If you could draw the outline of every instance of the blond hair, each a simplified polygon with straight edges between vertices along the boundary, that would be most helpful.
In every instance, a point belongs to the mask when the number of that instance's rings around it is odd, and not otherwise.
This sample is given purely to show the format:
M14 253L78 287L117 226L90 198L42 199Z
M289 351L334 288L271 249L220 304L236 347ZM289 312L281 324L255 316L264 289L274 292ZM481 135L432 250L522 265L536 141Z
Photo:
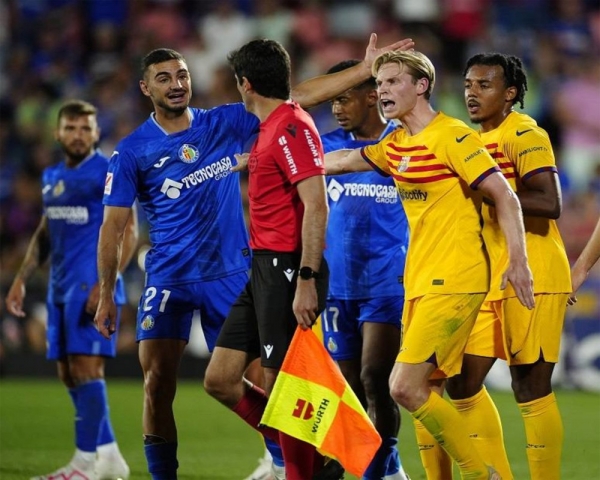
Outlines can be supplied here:
M422 78L427 79L429 83L428 88L424 95L426 99L430 98L435 82L435 68L429 58L420 52L416 51L389 51L382 54L376 58L372 66L372 74L376 77L379 70L384 64L393 63L397 64L400 68L412 77L414 82Z

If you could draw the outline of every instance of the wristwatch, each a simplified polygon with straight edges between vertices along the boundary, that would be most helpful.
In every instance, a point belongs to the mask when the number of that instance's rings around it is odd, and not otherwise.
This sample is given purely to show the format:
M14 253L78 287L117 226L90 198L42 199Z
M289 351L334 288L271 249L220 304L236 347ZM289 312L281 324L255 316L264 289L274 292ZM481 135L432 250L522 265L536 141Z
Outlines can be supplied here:
M304 280L308 280L312 278L316 278L315 279L319 278L319 272L313 271L311 267L305 266L299 269L299 277Z

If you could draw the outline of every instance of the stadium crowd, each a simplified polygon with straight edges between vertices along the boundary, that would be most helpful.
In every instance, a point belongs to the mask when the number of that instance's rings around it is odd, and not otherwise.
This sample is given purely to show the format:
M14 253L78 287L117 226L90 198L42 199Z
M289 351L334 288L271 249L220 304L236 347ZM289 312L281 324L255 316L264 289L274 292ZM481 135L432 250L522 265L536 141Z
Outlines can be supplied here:
M153 107L137 88L141 55L157 47L169 47L182 52L188 60L194 88L193 106L204 108L241 100L225 56L252 38L270 38L282 42L292 57L294 83L323 72L340 60L362 57L368 32L377 31L381 44L409 36L433 60L441 80L430 102L438 109L469 122L463 104L462 69L468 56L480 51L499 51L517 55L525 61L530 85L524 111L534 117L549 134L556 154L563 191L563 211L559 223L570 260L577 258L600 216L600 7L597 2L584 0L421 0L417 1L389 0L353 1L333 0L33 0L25 1L9 0L0 4L0 160L0 267L1 303L41 216L40 180L42 169L57 162L61 154L53 138L57 110L65 99L82 98L97 106L101 134L99 148L109 156L117 142L148 117ZM30 280L25 322L10 316L0 303L0 358L11 351L45 352L45 289L48 272L43 270ZM135 352L135 309L143 284L143 256L148 247L143 218L138 260L126 271L129 303L124 309L118 351ZM598 265L587 282L594 285L590 302L582 302L577 306L597 316L600 311L600 272ZM321 134L336 128L327 104L310 110Z

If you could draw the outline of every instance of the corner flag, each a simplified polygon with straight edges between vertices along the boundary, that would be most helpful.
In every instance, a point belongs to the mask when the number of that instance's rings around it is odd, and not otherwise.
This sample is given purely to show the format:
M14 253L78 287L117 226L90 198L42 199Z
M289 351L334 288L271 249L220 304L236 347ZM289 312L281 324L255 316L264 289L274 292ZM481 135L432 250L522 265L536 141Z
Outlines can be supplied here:
M322 454L337 459L347 471L358 477L362 476L381 444L381 439L360 402L345 380L341 372L312 330L303 330L298 327L294 335L266 407L261 423L279 430L289 435L314 445Z

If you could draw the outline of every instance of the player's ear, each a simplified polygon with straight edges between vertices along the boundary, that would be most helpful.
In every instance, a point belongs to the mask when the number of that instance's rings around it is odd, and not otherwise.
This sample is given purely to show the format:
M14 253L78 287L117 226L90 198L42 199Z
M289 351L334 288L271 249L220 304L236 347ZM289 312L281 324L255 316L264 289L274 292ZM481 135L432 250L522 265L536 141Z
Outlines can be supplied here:
M508 87L505 91L505 101L508 102L514 102L515 99L517 95L517 88L514 86L510 86L512 87Z
M367 105L370 107L375 106L379 104L379 100L377 90L370 90L367 94Z
M252 86L250 82L247 78L248 77L242 77L242 80L241 87L244 92L247 93L253 90Z
M427 78L423 77L416 81L417 93L418 95L422 95L426 93L429 87L429 81Z
M148 87L145 81L144 80L140 80L139 83L140 88L143 94L148 97L150 96L150 91L149 93Z

